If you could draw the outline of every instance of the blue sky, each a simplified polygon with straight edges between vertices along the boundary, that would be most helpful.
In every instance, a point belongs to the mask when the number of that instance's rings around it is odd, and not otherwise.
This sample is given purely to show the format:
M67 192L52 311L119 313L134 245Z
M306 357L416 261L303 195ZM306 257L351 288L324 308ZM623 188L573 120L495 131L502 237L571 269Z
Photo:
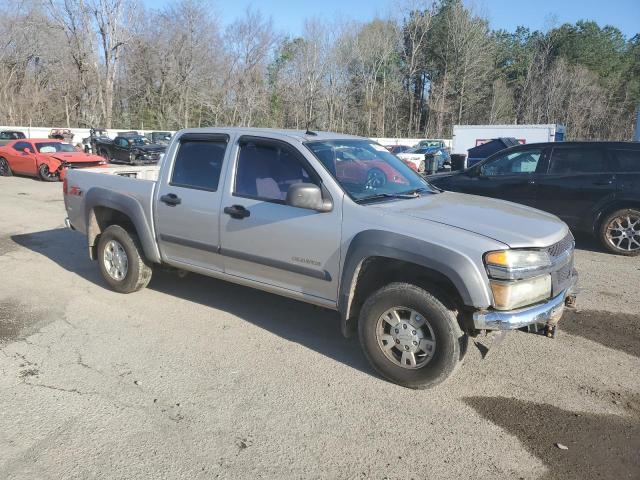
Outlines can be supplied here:
M607 24L617 26L628 38L640 32L640 0L465 0L466 3L485 15L490 21L491 27L512 30L518 25L527 26L533 30L538 29L546 30L550 26L567 22L572 23L581 19L595 20L602 26ZM311 17L367 20L393 11L395 0L218 0L214 0L214 4L223 26L240 16L250 6L271 17L278 30L294 35L301 32L304 20ZM143 0L146 5L155 7L170 3L171 0Z

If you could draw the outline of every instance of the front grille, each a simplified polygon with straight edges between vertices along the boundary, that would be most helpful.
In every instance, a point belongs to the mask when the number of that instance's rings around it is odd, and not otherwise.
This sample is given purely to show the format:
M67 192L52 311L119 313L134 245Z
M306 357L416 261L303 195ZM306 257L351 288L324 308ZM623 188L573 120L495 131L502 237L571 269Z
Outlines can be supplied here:
M69 163L67 166L72 169L94 167L99 165L101 164L100 160L95 162L87 162Z
M575 243L574 239L570 231L564 238L555 244L547 248L547 253L551 256L552 261L569 251L570 259L557 270L551 273L552 285L552 293L554 297L570 286L574 266L573 251Z

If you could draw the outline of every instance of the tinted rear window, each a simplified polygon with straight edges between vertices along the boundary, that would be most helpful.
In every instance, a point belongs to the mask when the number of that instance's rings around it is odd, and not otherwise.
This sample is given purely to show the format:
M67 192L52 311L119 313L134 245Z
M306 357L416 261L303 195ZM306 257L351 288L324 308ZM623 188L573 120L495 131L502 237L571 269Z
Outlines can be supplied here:
M618 171L623 172L640 172L640 150L614 150L618 165Z
M217 190L225 152L227 144L227 141L214 141L188 140L181 142L174 164L171 182L172 185L181 187L212 191Z
M549 173L594 173L605 172L609 170L607 164L606 159L601 149L585 147L583 148L553 148Z

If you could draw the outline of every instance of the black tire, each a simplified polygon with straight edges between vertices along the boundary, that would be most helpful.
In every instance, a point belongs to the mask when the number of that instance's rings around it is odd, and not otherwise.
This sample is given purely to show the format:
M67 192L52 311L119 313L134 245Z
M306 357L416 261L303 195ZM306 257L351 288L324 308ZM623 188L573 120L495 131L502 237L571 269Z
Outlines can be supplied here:
M12 171L6 159L2 157L0 157L0 176L2 176L9 177L13 175Z
M101 274L112 289L120 293L130 293L138 291L147 286L152 276L152 267L150 262L145 258L137 236L118 225L110 225L100 236L97 252L97 257ZM105 258L105 250L111 241L115 241L123 248L127 258L127 266L126 273L122 279L116 279L109 273Z
M612 253L624 256L636 256L640 255L640 210L635 208L628 208L615 211L605 217L601 223L598 232L598 237L601 244L605 249ZM615 234L620 232L620 236Z
M104 158L107 163L112 163L108 151L107 151L103 149L100 154L101 157Z
M417 389L425 389L441 383L454 373L466 348L467 337L461 330L457 321L455 312L447 308L443 303L430 293L423 289L407 283L392 283L378 290L367 299L360 312L358 328L360 342L366 357L377 372L386 379L405 387ZM435 346L431 359L422 367L410 369L395 363L386 356L377 338L378 322L384 313L395 307L402 307L416 311L426 319L435 340Z
M47 164L43 163L38 167L38 175L41 180L47 182L56 182L60 181L59 175L54 173L52 175Z

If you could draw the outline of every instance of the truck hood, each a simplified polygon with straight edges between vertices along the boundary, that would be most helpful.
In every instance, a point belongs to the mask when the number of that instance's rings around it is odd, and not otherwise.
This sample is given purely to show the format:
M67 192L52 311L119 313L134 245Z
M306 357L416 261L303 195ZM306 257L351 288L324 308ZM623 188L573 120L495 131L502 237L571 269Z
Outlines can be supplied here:
M547 247L559 241L569 232L566 224L553 215L525 206L509 202L478 196L449 192L426 194L416 199L396 200L368 205L374 208L382 210L385 215L399 215L439 223L469 231L501 242L512 248L533 247Z
M158 144L147 144L149 145L133 146L132 147L132 151L137 151L145 153L161 153L165 151L166 150L166 146Z

